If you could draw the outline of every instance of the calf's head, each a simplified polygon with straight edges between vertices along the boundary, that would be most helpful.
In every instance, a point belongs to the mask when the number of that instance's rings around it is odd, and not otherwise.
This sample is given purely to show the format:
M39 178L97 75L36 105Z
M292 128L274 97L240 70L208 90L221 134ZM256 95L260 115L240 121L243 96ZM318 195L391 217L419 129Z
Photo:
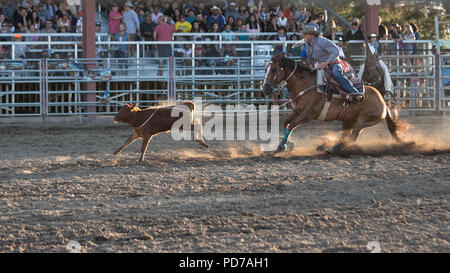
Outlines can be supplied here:
M119 111L115 117L114 119L114 123L124 122L125 123L129 123L132 119L132 113L137 107L136 103L131 104L127 103L119 110Z

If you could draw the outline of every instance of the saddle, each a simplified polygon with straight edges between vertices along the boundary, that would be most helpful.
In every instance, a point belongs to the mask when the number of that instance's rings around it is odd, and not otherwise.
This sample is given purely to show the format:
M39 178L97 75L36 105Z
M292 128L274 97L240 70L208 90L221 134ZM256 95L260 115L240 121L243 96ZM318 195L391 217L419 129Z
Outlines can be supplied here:
M345 106L354 101L360 104L365 97L364 94L365 93L364 84L361 79L357 78L354 73L352 68L350 68L350 71L344 74L350 81L356 89L364 91L361 93L349 93L343 89L339 83L333 78L331 68L326 68L324 75L325 91L327 95L327 101L331 101L333 94L339 94L346 99Z

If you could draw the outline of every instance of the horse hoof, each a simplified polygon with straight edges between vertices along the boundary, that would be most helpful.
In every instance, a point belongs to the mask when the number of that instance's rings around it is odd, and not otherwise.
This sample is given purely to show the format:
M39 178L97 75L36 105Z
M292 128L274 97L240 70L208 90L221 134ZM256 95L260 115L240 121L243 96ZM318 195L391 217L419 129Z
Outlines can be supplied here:
M290 142L286 144L286 151L291 152L289 151L293 151L295 147L295 143L294 142Z
M280 144L278 147L278 148L275 153L285 152L287 150L287 146L286 144L282 145Z
M318 151L325 151L325 144L323 144L319 146L315 149Z

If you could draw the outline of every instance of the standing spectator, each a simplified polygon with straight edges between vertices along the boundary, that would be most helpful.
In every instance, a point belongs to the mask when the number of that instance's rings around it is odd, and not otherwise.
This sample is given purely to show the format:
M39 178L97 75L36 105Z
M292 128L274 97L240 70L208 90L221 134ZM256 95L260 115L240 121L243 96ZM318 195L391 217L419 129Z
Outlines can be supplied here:
M129 57L129 46L126 44L121 44L117 46L116 56L114 57L124 59L126 60L120 60L119 61L119 69L124 71L121 74L119 70L119 73L120 74L125 75L126 73L127 65L127 61L126 59ZM116 33L116 41L119 42L124 42L129 41L129 35L127 32L126 24L122 23L119 26L119 32Z
M365 40L363 33L362 33L358 22L355 18L352 23L352 27L351 28L346 34L344 38L345 41L347 42L351 40ZM349 48L352 55L356 55L360 56L364 55L363 44L355 43L351 43L350 45L349 43ZM360 64L353 60L349 63L353 66L360 66ZM348 56L349 59L352 56Z
M219 28L221 28L225 26L225 20L224 16L219 14L219 10L221 10L216 6L214 6L211 8L212 14L208 17L207 22L207 27L210 28L213 23L217 23L219 26Z
M382 22L382 21L381 17L378 17L379 29L379 39L382 40L386 40L388 37L388 32L387 28Z
M139 19L137 14L134 10L133 7L134 7L131 1L127 1L125 7L126 10L123 15L123 22L126 26L126 29L129 36L128 41L132 42L137 41L137 38L140 37L140 26ZM135 56L135 45L130 44L129 50L131 58Z
M144 41L152 41L153 39L153 34L154 30L157 25L152 21L151 16L149 13L145 18L144 24L143 22L140 27L142 35ZM144 50L144 56L148 56L153 57L153 55L150 51L151 45L145 45Z
M180 18L180 20L175 23L175 31L182 32L186 33L191 31L192 27L192 25L188 22L186 21L186 17L185 15L181 15Z
M109 32L114 41L116 37L116 33L119 32L119 27L123 17L122 13L119 12L119 7L117 3L113 3L113 5L112 9L109 14Z
M164 15L160 12L160 7L158 5L154 5L153 7L153 11L151 15L151 20L156 24L158 24L159 20L159 16L160 17Z
M175 31L173 26L167 23L167 18L163 16L162 16L160 17L159 18L159 24L155 27L154 34L154 40L157 41L170 41L172 40L172 36ZM167 58L171 56L171 46L169 45L157 45L158 57L159 58L160 58L159 62L160 70L159 70L157 75L162 76L162 68L164 64L164 60L161 58Z
M401 49L403 46L401 30L401 27L396 23L392 23L390 27L389 34L389 39L394 41L390 48L394 55L395 54L399 54L398 48L399 49Z
M17 58L26 59L26 53L29 51L27 45L25 44L15 44L14 57ZM14 37L14 42L22 42L23 40L23 39L22 35L18 34L17 33Z
M410 25L414 34L415 38L416 41L421 40L421 36L419 32L419 30L416 24L414 23L410 23ZM423 49L418 43L414 43L413 46L413 54L421 54L420 50L421 51L423 51ZM417 59L418 61L422 59Z

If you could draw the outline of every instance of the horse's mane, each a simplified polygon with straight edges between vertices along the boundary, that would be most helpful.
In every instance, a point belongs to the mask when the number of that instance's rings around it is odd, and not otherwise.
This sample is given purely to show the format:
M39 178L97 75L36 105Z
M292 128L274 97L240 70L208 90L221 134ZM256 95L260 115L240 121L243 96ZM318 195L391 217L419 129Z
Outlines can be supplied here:
M295 64L297 63L297 70L295 71L298 71L302 73L307 72L311 72L313 71L310 67L306 66L300 62L297 62L295 61L284 56L284 53L282 57L278 55L273 58L274 61L276 59L280 61L280 65L283 67L286 67L293 70L294 68L295 70Z

